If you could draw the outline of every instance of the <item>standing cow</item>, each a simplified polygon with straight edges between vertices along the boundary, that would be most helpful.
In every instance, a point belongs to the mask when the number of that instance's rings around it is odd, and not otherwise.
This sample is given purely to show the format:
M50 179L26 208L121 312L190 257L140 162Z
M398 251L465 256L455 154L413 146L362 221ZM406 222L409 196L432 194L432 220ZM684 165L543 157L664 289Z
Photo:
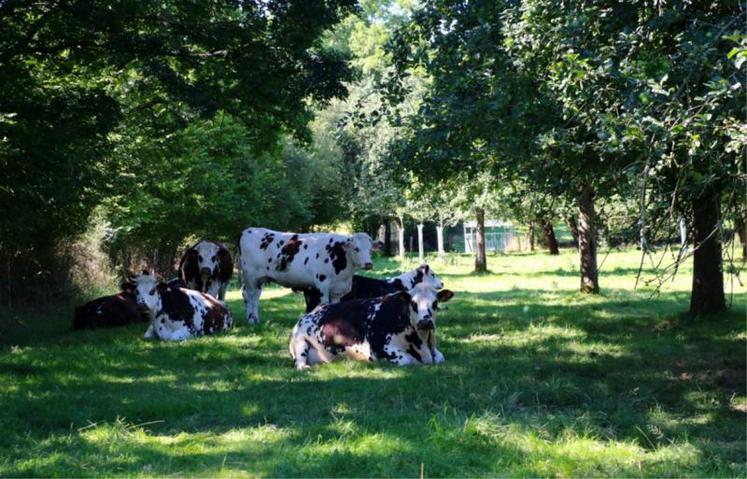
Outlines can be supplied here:
M233 261L229 250L221 243L209 240L202 240L187 250L180 261L179 270L179 278L188 288L207 293L219 299L224 302L226 289L233 274Z
M368 361L385 360L398 365L425 364L438 364L444 362L444 355L436 348L435 317L439 302L445 302L453 298L453 292L446 290L437 291L431 284L419 283L408 292L393 293L379 298L355 300L323 305L301 318L293 329L289 343L289 350L296 369L303 369L315 364L331 361L339 357Z
M147 272L140 275L128 277L129 281L135 285L138 306L148 312L151 322L145 334L145 338L156 338L168 341L176 341L224 330L230 330L233 324L233 317L225 305L212 296L203 292L171 286L157 280L155 276Z
M351 290L354 268L372 269L371 251L380 248L380 243L374 243L367 233L356 233L351 236L330 233L308 234L283 233L261 228L249 228L243 232L240 241L240 256L239 265L243 279L243 296L246 307L246 318L248 323L257 323L259 319L259 300L263 285L272 281L284 286L299 289L313 287L319 290L321 303L336 302Z
M371 278L359 275L353 275L351 291L340 299L344 301L355 299L362 299L373 298L396 292L412 289L417 283L430 283L437 289L443 289L443 283L428 264L423 264L416 269L392 278L384 279ZM305 288L303 291L306 304L306 313L310 312L321 303L321 292L315 288Z

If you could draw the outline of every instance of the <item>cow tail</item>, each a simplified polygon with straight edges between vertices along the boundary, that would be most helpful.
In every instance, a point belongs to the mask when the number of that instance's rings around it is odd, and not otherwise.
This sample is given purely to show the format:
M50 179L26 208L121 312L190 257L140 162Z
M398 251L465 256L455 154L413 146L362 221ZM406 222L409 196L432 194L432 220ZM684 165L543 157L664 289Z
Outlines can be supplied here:
M241 289L243 285L243 270L241 260L241 245L239 240L239 243L236 254L236 262L238 271L237 272L237 289Z

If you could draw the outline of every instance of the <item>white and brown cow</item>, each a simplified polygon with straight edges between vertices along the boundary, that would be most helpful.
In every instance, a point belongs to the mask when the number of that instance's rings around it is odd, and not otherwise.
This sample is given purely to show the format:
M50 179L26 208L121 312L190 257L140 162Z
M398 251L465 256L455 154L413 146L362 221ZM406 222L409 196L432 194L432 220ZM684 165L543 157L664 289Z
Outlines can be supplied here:
M326 362L342 357L366 361L384 360L399 365L424 364L438 364L444 362L444 355L436 348L435 316L439 302L445 302L453 298L453 292L446 290L437 291L431 284L419 283L408 292L393 293L379 298L345 301L333 304L321 305L301 318L294 328L289 343L289 350L296 369L303 369L315 364Z
M293 289L317 288L322 303L336 302L351 290L353 273L356 268L372 269L371 251L380 248L380 243L374 243L367 233L356 233L351 236L328 233L302 234L284 233L262 228L249 228L243 232L240 241L240 254L239 267L242 275L243 285L242 292L246 307L246 318L248 323L257 323L259 319L259 300L263 285L271 281Z
M155 338L168 341L177 341L231 329L233 322L232 314L224 304L209 294L193 290L171 286L167 283L159 282L154 275L144 271L141 275L128 277L129 281L135 284L138 306L149 314L151 323L143 337L148 338Z
M443 283L438 277L435 272L428 264L424 263L417 268L392 278L382 279L365 277L357 274L353 276L351 291L340 299L343 301L348 301L354 299L362 299L373 298L396 292L407 291L420 283L430 283L437 289L443 289ZM306 304L306 313L310 312L321 303L321 293L315 288L307 288L303 290Z
M179 278L188 288L207 293L221 300L225 300L225 292L233 273L233 259L228 249L221 243L209 240L201 240L185 252L179 264Z

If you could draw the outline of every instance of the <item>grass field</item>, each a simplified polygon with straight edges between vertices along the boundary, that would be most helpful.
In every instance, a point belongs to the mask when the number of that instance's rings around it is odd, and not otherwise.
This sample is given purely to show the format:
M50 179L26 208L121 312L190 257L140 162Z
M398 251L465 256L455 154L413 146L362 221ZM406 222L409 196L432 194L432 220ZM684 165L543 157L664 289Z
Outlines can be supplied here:
M561 256L531 255L489 256L490 275L471 276L472 258L452 255L444 265L431 261L456 297L438 317L439 346L447 360L440 366L400 368L379 364L341 362L304 371L292 370L286 340L302 308L302 297L280 288L267 288L261 302L262 324L248 327L241 319L231 333L172 344L142 340L145 325L78 333L69 331L70 309L21 316L0 340L0 476L420 476L477 476L747 476L745 362L745 287L735 286L732 311L719 317L692 320L680 313L687 311L691 271L687 268L656 297L647 288L633 289L639 258L636 252L613 252L604 260L600 281L604 292L596 298L579 294L576 252L566 251ZM376 274L391 274L415 265L378 260ZM241 295L234 289L227 298L238 319L244 317Z

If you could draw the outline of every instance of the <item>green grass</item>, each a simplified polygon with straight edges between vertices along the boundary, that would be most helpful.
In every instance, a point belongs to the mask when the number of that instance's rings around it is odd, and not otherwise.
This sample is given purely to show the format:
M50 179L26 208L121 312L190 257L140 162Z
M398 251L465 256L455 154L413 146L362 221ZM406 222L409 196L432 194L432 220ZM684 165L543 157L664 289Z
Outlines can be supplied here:
M471 276L472 258L450 255L446 265L431 262L457 296L438 317L439 342L447 363L433 367L396 368L388 365L341 362L304 371L293 371L287 349L288 334L302 309L302 297L281 288L268 288L262 300L262 325L239 324L231 333L179 343L160 343L141 339L145 326L82 332L68 332L70 309L21 316L0 340L0 476L419 476L422 464L426 476L747 476L745 362L745 287L736 287L732 311L719 317L692 320L681 313L687 309L691 270L687 268L658 296L651 297L650 289L633 290L639 257L636 252L613 252L606 258L601 275L602 294L595 297L579 294L576 253L568 251L556 258L540 254L489 256L490 275ZM379 259L376 273L389 274L414 265ZM244 317L240 293L234 289L227 298L238 318Z

